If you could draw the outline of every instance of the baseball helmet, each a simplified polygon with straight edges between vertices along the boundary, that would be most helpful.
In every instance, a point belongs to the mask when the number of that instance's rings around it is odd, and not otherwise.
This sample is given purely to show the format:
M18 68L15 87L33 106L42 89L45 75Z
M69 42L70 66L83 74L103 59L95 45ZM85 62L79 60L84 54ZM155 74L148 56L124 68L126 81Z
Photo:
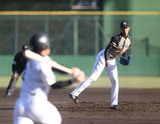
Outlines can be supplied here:
M22 46L22 50L24 51L29 49L29 46L26 44Z
M46 34L39 32L41 33L37 33L32 36L31 37L29 43L31 47L31 50L37 53L48 48L50 48L50 45L49 38Z

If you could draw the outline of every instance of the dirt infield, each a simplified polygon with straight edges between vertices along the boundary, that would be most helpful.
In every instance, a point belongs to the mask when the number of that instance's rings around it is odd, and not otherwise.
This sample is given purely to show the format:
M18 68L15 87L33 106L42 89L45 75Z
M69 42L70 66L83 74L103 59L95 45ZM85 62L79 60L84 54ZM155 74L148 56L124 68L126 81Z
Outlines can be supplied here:
M160 124L160 89L120 89L119 98L119 110L111 110L109 105L110 103L110 89L104 88L89 88L84 91L79 97L80 102L78 105L74 104L68 96L70 95L68 95L73 89L69 88L65 88L63 89L59 89L51 90L50 94L49 95L49 100L57 107L60 112L62 116L63 120L62 124ZM3 97L4 93L4 91L1 87L0 92L0 124L12 124L13 120L13 114L14 104L18 96L19 92L17 88L16 92L13 97Z

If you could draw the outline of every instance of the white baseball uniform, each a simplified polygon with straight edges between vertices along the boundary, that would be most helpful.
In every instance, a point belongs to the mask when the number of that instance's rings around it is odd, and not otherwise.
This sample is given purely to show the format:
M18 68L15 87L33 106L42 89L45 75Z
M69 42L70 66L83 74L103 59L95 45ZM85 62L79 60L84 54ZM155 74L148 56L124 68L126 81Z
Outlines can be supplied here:
M34 122L44 124L60 124L62 120L61 117L61 116L56 107L48 101L48 94L50 86L56 82L56 79L54 74L51 69L51 65L50 67L48 64L32 60L28 60L25 71L24 72L24 78L23 80L19 99L16 101L14 113L14 124L34 124ZM47 56L43 58L45 58L46 59L51 59Z
M111 107L115 106L113 105L118 105L118 96L119 90L118 75L118 71L117 69L116 58L121 55L119 54L123 51L125 53L127 49L131 46L131 38L129 35L126 37L124 37L122 33L119 34L112 37L110 42L106 49L101 50L98 54L96 58L96 60L93 68L92 71L91 75L84 81L77 86L70 94L71 94L78 97L79 94L90 85L99 78L99 77L104 69L105 67L107 71L107 72L112 84L111 93ZM109 64L109 66L106 66L106 60Z
M78 96L81 92L95 81L98 79L105 67L106 67L106 69L108 73L110 79L112 83L111 98L111 106L119 104L118 103L118 92L119 90L118 75L116 61L115 59L109 60L110 66L105 66L105 59L104 55L105 49L103 49L103 50L99 52L96 58L96 59L91 75L83 82L77 86L78 87L74 89L71 93L72 94L75 96Z

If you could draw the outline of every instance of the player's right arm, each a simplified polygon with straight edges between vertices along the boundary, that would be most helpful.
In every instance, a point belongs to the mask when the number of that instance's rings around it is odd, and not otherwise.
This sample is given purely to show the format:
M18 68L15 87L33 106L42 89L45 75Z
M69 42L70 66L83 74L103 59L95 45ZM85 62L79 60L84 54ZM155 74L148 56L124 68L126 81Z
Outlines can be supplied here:
M106 48L105 49L105 60L108 60L109 58L109 54L110 50L114 48L117 49L118 49L118 37L117 36L113 36L110 41Z
M110 41L106 48L105 49L105 54L104 52L106 62L106 66L109 66L110 64L108 61L108 59L110 59L109 53L111 49L116 48L114 49L118 49L118 37L117 36L113 36Z

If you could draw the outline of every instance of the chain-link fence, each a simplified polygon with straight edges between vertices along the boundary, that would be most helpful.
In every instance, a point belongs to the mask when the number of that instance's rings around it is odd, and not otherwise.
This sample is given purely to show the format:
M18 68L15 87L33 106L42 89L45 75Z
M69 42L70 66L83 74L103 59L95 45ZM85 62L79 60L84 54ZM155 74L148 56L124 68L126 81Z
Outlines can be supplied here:
M98 51L106 47L107 44L110 40L111 36L119 32L119 22L123 19L129 20L131 26L131 30L130 34L132 35L133 43L132 47L134 48L133 55L159 55L160 47L158 40L158 33L160 28L159 23L160 13L153 13L147 14L143 12L142 14L137 13L133 14L134 13L107 13L89 12L75 12L69 11L67 12L47 12L49 13L41 12L17 12L19 13L10 12L5 14L1 11L0 20L0 43L1 41L0 50L0 55L12 55L21 50L22 45L28 42L31 35L37 32L44 32L48 34L50 38L51 42L52 54L55 55L97 55Z
M104 49L109 42L111 37L116 34L120 33L120 27L119 25L122 20L128 20L131 27L130 33L132 37L132 43L131 54L132 60L127 72L127 70L121 66L119 66L119 75L160 75L160 69L159 71L160 63L160 52L159 33L160 27L159 22L160 16L160 12L117 12L81 11L57 11L50 12L48 11L33 11L25 12L27 11L17 12L2 12L1 10L0 15L0 62L1 68L0 75L7 75L11 73L11 64L13 55L17 52L21 50L22 45L28 43L29 39L31 35L37 32L44 32L48 34L50 38L51 42L51 55L54 59L63 64L69 67L75 66L79 67L83 70L88 74L89 74L93 66L95 59L95 57L100 50Z
M0 16L0 34L1 39L0 54L3 55L12 55L16 53L17 51L21 50L22 45L28 43L29 39L31 35L37 32L44 32L48 34L50 38L51 42L52 54L55 55L93 55L98 52L99 49L102 43L104 36L102 20L102 16L80 16L76 15L72 16L73 15L65 16L55 16L51 15L37 16L19 16L15 15L17 16Z

